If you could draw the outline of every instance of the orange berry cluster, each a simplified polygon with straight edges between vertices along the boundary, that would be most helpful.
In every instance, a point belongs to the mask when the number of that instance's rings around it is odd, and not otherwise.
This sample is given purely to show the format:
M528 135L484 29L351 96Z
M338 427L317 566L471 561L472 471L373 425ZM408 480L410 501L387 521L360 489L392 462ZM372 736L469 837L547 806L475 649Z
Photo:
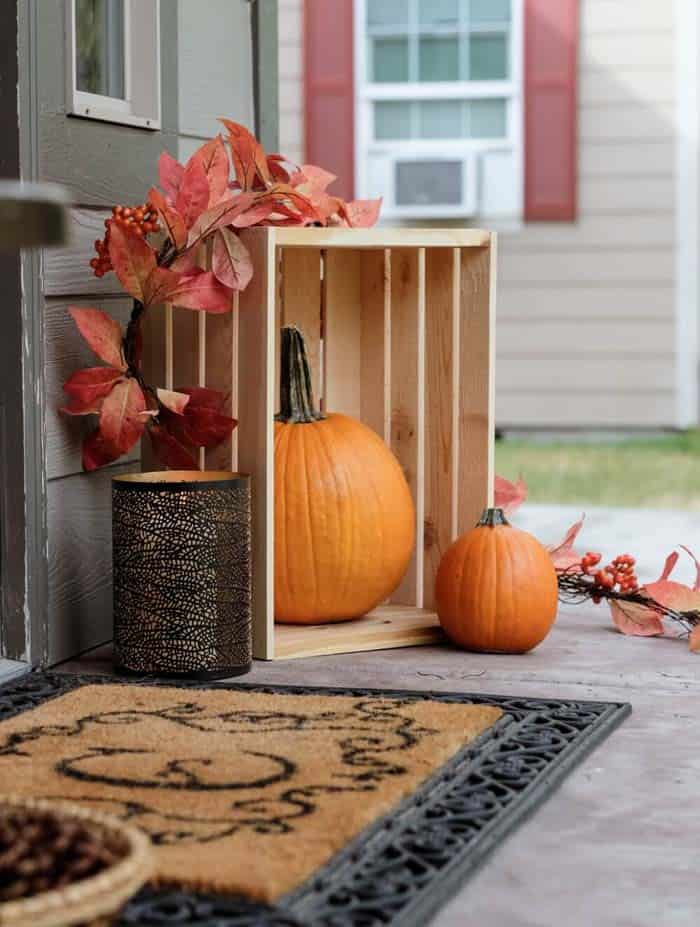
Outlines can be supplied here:
M621 594L634 593L639 589L638 580L634 569L635 563L635 558L628 554L619 555L610 563L603 567L599 566L601 559L601 554L596 552L587 552L582 559L581 563L583 572L593 576L595 586L610 591L618 590ZM601 600L600 596L593 596L593 600L597 605Z
M114 223L133 234L143 238L150 233L159 231L160 227L156 211L150 202L133 207L118 205L112 208L112 217L105 220L106 232L104 238L95 240L94 245L97 256L90 261L90 265L93 269L95 276L101 277L109 271L113 269L109 254L109 242L111 226Z

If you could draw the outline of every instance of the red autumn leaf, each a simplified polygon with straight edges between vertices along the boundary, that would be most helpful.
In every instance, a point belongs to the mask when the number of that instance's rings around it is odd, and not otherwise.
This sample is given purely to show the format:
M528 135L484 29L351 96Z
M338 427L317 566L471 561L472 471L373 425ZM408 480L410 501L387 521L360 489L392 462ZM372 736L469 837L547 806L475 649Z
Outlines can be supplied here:
M664 626L659 612L652 608L641 604L610 600L610 605L613 622L622 633L629 636L656 636L664 633Z
M207 408L216 411L221 411L225 401L225 395L221 391L205 387L178 387L177 391L186 394L190 397L190 408Z
M382 203L382 198L374 200L357 200L345 203L341 209L341 213L351 227L358 228L368 228L374 226L378 221Z
M682 547L694 561L696 568L696 580L693 588L669 579L679 559L678 553L674 551L667 558L660 578L655 582L645 585L639 592L660 606L680 612L700 614L700 566L697 559L688 548ZM661 611L653 606L633 605L617 602L611 602L611 610L614 623L625 634L647 636L662 634L664 630ZM700 649L700 631L696 626L691 634L689 645L691 650Z
M186 227L190 228L204 211L208 208L210 196L209 181L203 165L200 160L190 159L185 168L181 184L175 202L175 209L182 217Z
M516 483L514 483L497 475L494 481L494 503L495 507L500 508L508 515L512 514L526 501L528 493L527 487L521 476Z
M573 546L578 535L584 523L584 516L581 519L569 528L565 536L561 542L555 545L551 545L546 548L549 554L555 569L560 572L568 571L577 572L581 571L581 563L582 557L574 550Z
M82 461L83 469L88 472L93 471L116 461L122 454L121 450L115 447L106 441L98 425L83 441L82 456Z
M229 197L221 201L205 211L198 219L189 231L188 241L190 248L200 239L205 237L219 228L234 224L236 218L250 208L257 201L254 193L246 193Z
M161 418L168 431L183 445L193 447L215 447L228 437L236 426L236 420L220 412L225 397L219 391L203 388L182 388L177 391L190 395L190 400L182 415L176 415L166 410L162 413Z
M186 245L187 239L187 232L183 218L174 208L170 207L162 193L156 188L151 188L148 195L148 200L157 211L160 220L167 235L173 244L177 249L181 249Z
M156 392L158 400L161 404L171 411L177 414L182 415L186 407L190 400L190 396L186 394L171 390L158 388Z
M227 228L222 228L215 233L212 254L212 270L217 279L226 286L235 290L244 290L253 276L253 265L248 251L238 236Z
M112 367L125 371L126 367L122 346L122 332L119 323L102 310L72 306L69 311L81 335L96 355Z
M124 454L138 441L144 426L141 414L147 410L146 400L139 384L134 378L128 378L116 384L112 391L105 399L101 410L99 427L105 441Z
M267 156L267 162L272 181L288 183L291 175L284 165L289 163L285 157L279 154L272 154Z
M229 162L222 136L218 135L204 144L193 154L191 160L200 161L208 180L210 191L208 207L219 201L228 190L229 176Z
M62 410L72 414L85 414L86 410L78 411L78 409L92 405L110 393L114 385L123 378L123 371L110 367L94 367L76 371L64 384L63 389L74 402Z
M304 179L299 178L302 187L308 184L313 191L325 192L328 186L337 179L337 175L331 173L322 168L315 165L306 164L301 166L299 172ZM295 182L294 186L298 186Z
M700 625L696 625L692 630L690 634L689 641L689 649L693 652L700 652Z
M232 309L232 291L220 283L212 272L196 270L186 274L180 274L159 266L151 279L148 294L149 298L148 302L170 302L179 307L216 313L225 313Z
M124 289L134 298L145 303L145 284L150 274L156 266L156 253L144 239L136 235L126 232L115 223L112 223L109 242L109 250L110 258L116 274Z
M198 470L198 464L187 449L164 426L153 424L147 429L155 455L168 469L185 470Z
M164 151L160 156L158 164L159 174L159 183L164 192L169 203L174 204L183 179L184 171L184 167L171 156L168 152Z
M276 184L258 197L257 204L261 206L265 204L271 206L269 214L279 213L297 217L297 224L302 225L319 221L318 213L308 198L289 185L283 184Z
M661 577L656 582L645 585L643 591L661 605L679 612L700 612L700 570L697 559L687 548L683 547L695 563L698 574L693 588L668 578L675 567L678 560L678 555L675 551L668 556Z
M225 127L229 133L229 142L236 179L240 187L244 191L253 189L257 178L264 186L272 181L266 156L262 147L255 137L243 126L230 120L223 118L219 120Z
M99 414L101 410L103 402L103 398L98 398L90 401L78 399L71 399L68 404L59 408L61 413L73 416L81 416L93 414Z

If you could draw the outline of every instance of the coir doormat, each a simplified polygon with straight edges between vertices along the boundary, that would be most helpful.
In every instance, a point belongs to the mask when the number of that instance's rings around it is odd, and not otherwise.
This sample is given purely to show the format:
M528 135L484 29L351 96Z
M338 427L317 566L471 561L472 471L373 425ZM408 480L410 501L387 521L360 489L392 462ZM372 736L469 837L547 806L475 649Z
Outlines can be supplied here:
M0 792L77 801L108 811L147 830L155 845L160 889L152 888L128 905L122 924L315 925L422 924L489 852L626 715L629 706L609 703L517 699L479 695L236 685L204 687L116 682L112 679L35 674L0 690Z

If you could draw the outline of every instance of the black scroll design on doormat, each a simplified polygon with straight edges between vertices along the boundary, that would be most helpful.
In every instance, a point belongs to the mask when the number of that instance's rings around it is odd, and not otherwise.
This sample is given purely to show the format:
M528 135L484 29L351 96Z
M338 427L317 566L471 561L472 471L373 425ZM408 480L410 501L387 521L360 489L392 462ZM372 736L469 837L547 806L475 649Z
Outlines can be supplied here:
M504 710L504 717L435 772L423 786L382 819L377 820L299 887L274 906L209 894L143 890L124 910L117 927L329 927L421 927L478 868L483 861L631 711L625 703L507 697L482 694L273 686L236 684L234 690L303 695L350 695L360 698L434 699L445 702L493 705ZM113 677L91 677L36 673L0 688L0 721L85 684L114 683ZM147 683L172 686L172 681Z
M32 749L46 739L59 738L66 754L52 766L58 777L120 790L120 798L85 795L91 803L144 828L155 844L210 843L247 830L260 834L277 835L294 832L297 820L313 817L325 796L374 791L388 778L401 776L408 770L398 758L436 732L401 712L411 701L397 698L358 698L349 707L333 711L217 710L183 699L163 707L90 712L62 724L39 724L0 737L0 769L14 757L33 758ZM253 777L242 774L228 761L221 769L209 755L162 756L162 752L142 747L141 725L159 723L165 731L184 729L221 737L251 732L257 736L289 731L297 733L320 732L330 734L333 742L323 779L300 783L304 771L294 759L277 753L240 749L239 757L251 759L259 773ZM128 792L222 793L226 814L199 817L167 810ZM118 746L90 746L90 733L99 728L119 728L129 741ZM118 760L135 760L133 773L128 774ZM237 793L253 790L254 796L238 800ZM62 794L52 794L52 799L66 799Z

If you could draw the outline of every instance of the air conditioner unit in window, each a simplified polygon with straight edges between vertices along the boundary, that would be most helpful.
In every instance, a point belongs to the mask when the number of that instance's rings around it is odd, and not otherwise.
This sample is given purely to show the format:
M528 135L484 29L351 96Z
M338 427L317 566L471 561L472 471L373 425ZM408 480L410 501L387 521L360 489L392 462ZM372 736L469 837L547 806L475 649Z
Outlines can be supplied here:
M381 215L410 219L418 218L431 219L468 217L476 215L478 208L478 161L475 151L456 154L432 154L418 153L404 154L398 153L390 155L389 174L391 179Z

